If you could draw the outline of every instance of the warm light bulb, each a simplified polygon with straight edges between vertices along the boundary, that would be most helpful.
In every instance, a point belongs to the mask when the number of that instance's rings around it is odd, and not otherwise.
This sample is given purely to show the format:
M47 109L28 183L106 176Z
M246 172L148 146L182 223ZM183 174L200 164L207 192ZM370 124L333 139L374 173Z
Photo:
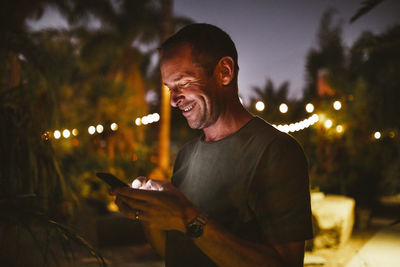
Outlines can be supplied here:
M156 122L160 120L160 115L157 113L152 114L154 115L154 121Z
M284 103L282 103L279 107L280 112L282 113L286 113L288 110L288 106Z
M333 104L334 109L336 110L340 110L342 106L340 101L335 101Z
M255 108L259 111L263 111L265 109L265 105L262 101L258 101L257 103L256 101Z
M324 123L324 127L328 129L332 127L333 123L330 119L327 119Z
M118 129L118 124L116 123L112 123L110 127L112 131L117 131Z
M145 116L141 118L141 121L143 125L147 125L149 122L149 118L146 116Z
M103 132L104 128L101 124L99 124L96 126L96 130L99 134Z
M314 110L314 105L310 103L309 102L306 106L306 108L305 108L308 113L312 113Z
M139 126L143 123L141 123L141 118L138 118L135 120L135 124L138 126Z
M374 133L374 138L376 139L380 139L381 137L381 133L378 131Z
M341 125L337 125L336 130L338 133L342 133L343 131L343 126Z
M91 135L92 135L96 132L96 128L94 126L90 126L88 129L88 133Z
M77 136L79 132L78 131L75 127L72 131L72 135L75 136Z
M67 129L63 130L63 134L62 132L64 138L69 138L70 136L70 131Z
M61 132L59 130L55 130L53 134L53 135L55 139L59 139L61 136Z

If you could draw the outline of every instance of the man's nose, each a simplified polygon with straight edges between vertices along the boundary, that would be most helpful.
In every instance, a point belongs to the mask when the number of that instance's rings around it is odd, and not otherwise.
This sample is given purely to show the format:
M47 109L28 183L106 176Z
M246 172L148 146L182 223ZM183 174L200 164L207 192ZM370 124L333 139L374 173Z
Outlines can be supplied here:
M182 102L184 98L184 96L180 90L178 89L171 89L170 94L170 103L172 107L178 107L181 101Z

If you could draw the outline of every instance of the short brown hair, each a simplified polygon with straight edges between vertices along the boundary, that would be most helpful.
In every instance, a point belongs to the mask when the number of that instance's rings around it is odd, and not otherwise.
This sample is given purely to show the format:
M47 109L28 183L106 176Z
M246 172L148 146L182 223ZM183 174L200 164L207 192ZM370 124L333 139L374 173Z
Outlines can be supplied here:
M234 43L227 33L216 26L204 23L194 23L196 24L191 24L184 27L176 33L163 42L159 49L162 54L164 54L181 45L188 44L192 47L192 56L196 63L200 65L209 75L213 73L215 67L220 59L225 56L231 57L235 63L235 75L233 80L236 82L239 68L238 63L238 54Z

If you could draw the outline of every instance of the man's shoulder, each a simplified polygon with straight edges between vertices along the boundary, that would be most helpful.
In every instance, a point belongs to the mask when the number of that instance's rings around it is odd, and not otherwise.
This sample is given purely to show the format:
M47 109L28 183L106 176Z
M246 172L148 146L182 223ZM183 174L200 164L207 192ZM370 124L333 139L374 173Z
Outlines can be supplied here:
M264 120L258 117L256 117L254 128L257 129L255 133L257 137L261 139L262 141L267 143L267 147L271 147L293 149L302 149L298 141L291 135L287 133L281 131L276 128Z
M257 116L255 116L252 120L250 125L249 126L249 131L255 138L259 138L260 139L264 142L273 142L275 139L280 138L284 138L289 135L286 134L277 129L269 123L261 118Z

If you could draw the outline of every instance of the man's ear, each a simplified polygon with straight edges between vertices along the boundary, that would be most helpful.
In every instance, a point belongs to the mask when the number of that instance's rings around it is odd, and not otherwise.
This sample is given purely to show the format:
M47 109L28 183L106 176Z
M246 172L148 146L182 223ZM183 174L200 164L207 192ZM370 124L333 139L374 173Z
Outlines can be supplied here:
M227 56L225 56L220 59L217 65L216 70L216 77L219 84L224 85L229 85L232 80L233 80L234 76L234 61L231 57Z

